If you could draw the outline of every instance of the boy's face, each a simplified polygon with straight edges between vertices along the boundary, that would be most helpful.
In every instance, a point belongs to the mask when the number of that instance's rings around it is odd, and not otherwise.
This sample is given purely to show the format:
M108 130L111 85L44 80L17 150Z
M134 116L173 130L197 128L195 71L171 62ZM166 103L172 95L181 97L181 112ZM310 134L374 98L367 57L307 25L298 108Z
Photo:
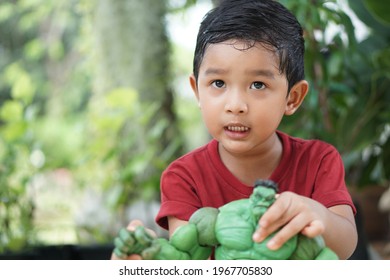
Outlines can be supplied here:
M229 41L211 45L207 48L199 70L198 82L192 75L189 80L199 103L205 124L212 136L219 141L225 149L233 153L253 153L256 148L266 148L265 144L271 139L283 116L293 114L303 100L308 88L306 81L302 81L293 86L288 95L288 83L285 75L279 72L277 55L258 44L248 49L244 43L237 41Z

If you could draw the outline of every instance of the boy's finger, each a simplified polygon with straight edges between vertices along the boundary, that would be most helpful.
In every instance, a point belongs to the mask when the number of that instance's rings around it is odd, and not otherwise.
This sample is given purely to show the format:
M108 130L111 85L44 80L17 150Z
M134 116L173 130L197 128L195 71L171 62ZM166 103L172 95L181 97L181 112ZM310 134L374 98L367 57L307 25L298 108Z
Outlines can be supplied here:
M302 230L306 225L306 221L303 215L297 215L288 223L281 228L267 243L267 247L272 250L276 250L280 248L284 243L294 236L300 233Z
M136 228L140 226L144 226L143 222L139 220L133 220L128 224L127 229L130 231L135 231ZM155 238L157 237L156 233L153 230L146 228L145 229L149 235Z
M128 224L127 228L128 230L133 231L137 228L136 227L140 226L144 226L143 225L142 221L138 220L133 220Z
M134 254L127 256L127 255L122 258L121 258L118 256L113 252L111 256L111 260L142 260L142 257L139 255Z
M325 229L325 226L323 222L319 220L314 220L301 231L302 234L310 238L313 238L324 233Z

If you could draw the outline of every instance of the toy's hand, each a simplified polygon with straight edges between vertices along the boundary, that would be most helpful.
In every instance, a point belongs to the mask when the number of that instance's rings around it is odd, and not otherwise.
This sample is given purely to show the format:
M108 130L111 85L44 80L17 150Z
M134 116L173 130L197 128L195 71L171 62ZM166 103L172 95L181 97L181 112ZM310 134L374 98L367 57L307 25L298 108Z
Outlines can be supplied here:
M267 245L269 249L274 250L279 248L294 235L301 233L308 237L314 237L320 235L324 232L325 228L321 213L327 210L324 206L309 198L301 196L291 192L284 192L278 196L276 200L260 219L258 228L253 235L253 240L256 242L261 242L272 233L280 229L275 235L275 236L268 241Z
M115 260L122 259L136 260L142 259L141 253L145 248L149 248L156 236L153 231L144 228L142 222L135 220L129 224L127 228L122 228L117 236L114 241L115 247L111 259Z

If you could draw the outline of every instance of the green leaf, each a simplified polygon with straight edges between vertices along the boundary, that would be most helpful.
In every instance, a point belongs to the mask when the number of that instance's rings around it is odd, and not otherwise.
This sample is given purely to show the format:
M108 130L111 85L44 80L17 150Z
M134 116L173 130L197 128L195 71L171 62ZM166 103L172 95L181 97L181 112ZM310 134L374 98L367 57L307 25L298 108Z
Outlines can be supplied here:
M25 122L21 121L18 122L10 123L1 128L0 133L7 141L15 141L20 138L24 135L27 129L27 125Z
M3 3L1 4L0 5L0 23L7 20L12 17L15 11L14 10L14 5L10 3Z
M328 71L330 76L333 77L337 76L340 72L341 67L342 69L343 59L343 54L340 52L336 51L331 55L329 60L328 63Z
M29 104L32 100L36 89L34 84L31 79L31 78L28 74L24 73L19 78L15 83L12 88L12 96L14 99L21 100L26 104Z
M44 56L45 51L45 47L43 43L40 39L36 38L26 44L24 50L26 57L30 58L32 60L38 60Z
M364 4L369 11L373 14L376 19L384 24L389 25L390 25L390 6L388 2L389 1L377 0L363 0Z
M4 104L1 108L0 115L1 119L7 122L17 122L23 119L23 107L21 103L17 101L9 100L4 103Z
M15 62L7 67L4 75L6 83L11 87L12 91L11 93L13 98L19 100L23 101L24 104L29 104L32 100L36 91L36 87L30 75L21 67L19 63Z

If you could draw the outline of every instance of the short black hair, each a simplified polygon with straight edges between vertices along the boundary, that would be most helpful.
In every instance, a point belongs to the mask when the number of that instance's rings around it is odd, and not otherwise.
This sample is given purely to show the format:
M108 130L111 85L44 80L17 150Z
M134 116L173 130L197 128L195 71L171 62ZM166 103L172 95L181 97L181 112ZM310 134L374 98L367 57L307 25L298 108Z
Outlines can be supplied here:
M223 0L221 4L207 13L202 22L198 33L195 50L193 65L193 74L198 81L199 69L201 64L207 47L211 44L215 44L230 40L237 40L242 41L247 44L247 48L253 47L258 42L268 49L275 51L279 59L279 67L280 73L285 74L288 82L288 90L299 81L304 79L304 40L302 27L296 18L288 9L278 2L273 0Z
M273 189L275 192L276 194L279 191L277 183L271 180L267 179L257 179L254 184L254 188L258 187L262 187L269 188Z

